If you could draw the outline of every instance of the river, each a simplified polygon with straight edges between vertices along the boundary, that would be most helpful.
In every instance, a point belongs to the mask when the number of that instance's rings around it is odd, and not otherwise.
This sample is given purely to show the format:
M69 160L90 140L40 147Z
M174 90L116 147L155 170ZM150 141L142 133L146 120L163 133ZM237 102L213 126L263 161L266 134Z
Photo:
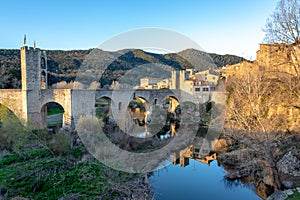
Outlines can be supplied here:
M154 195L156 200L165 200L169 199L176 200L186 199L188 200L193 199L215 200L215 199L230 200L260 200L261 198L255 194L255 187L251 184L245 185L238 181L227 181L223 176L227 173L223 168L219 166L216 160L211 162L209 165L199 162L193 159L189 159L189 165L182 167L179 164L175 165L172 164L158 170L154 171L149 180L151 184Z

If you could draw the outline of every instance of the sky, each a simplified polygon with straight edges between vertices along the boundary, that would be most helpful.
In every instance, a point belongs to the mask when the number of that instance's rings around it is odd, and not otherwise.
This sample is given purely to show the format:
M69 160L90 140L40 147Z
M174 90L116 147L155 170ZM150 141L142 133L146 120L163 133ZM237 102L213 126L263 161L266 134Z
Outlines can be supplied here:
M263 28L267 19L276 7L278 0L157 0L94 0L76 0L0 0L0 48L11 49L16 49L23 45L23 38L25 33L27 37L27 45L33 45L35 39L37 43L37 46L43 49L59 49L63 50L76 49L84 49L95 48L112 37L124 32L136 29L151 27L166 29L177 32L186 36L202 47L206 52L222 54L231 54L241 56L251 60L255 59L255 52L259 49L259 45L262 41L264 36Z

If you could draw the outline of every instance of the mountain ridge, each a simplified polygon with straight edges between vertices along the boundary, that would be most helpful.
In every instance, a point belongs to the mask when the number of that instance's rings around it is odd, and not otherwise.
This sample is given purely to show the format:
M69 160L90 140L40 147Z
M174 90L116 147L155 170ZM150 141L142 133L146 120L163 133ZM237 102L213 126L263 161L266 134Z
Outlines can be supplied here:
M177 70L189 68L197 68L198 71L210 68L215 68L238 63L247 59L233 55L221 55L214 53L208 53L194 49L187 49L177 53L159 54L145 51L141 49L126 49L115 51L106 51L96 48L83 50L44 50L47 52L48 76L48 84L50 85L62 81L74 81L76 77L77 73L86 57L92 52L101 58L111 60L102 76L100 80L102 86L106 85L110 85L112 81L117 80L121 77L128 71L138 66L151 64L165 66L171 66L172 68ZM0 49L0 88L21 88L20 54L20 49ZM160 76L159 72L151 71L151 67L146 73L142 72L133 79L127 81L134 81L146 75ZM95 64L91 67L94 73L98 73L100 68L104 66L97 66L97 63L93 63Z

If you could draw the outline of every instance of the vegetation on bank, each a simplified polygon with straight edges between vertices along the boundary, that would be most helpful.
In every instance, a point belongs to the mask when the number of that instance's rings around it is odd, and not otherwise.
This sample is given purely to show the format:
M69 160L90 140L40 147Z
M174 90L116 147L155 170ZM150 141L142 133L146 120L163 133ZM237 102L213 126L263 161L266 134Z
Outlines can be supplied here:
M299 149L300 133L299 119L300 113L300 78L286 73L265 71L260 69L258 65L251 63L243 68L239 74L229 77L226 83L227 97L225 131L222 136L226 139L228 146L227 152L219 156L225 169L228 171L227 178L232 179L239 179L245 182L253 182L256 187L257 194L264 199L273 193L288 188L299 187L299 183L294 178L298 172ZM287 155L290 155L294 161L290 161ZM284 182L292 182L288 187Z
M270 44L282 46L285 53L288 52L288 57L283 57L286 55L272 52L272 56L266 63L260 64L256 62L238 66L240 72L233 75L227 80L226 88L228 93L226 119L224 137L228 145L227 152L224 152L218 156L227 172L226 178L232 180L239 179L246 183L253 182L256 188L256 192L261 198L265 199L273 193L289 188L290 190L299 186L299 175L300 151L299 147L300 135L300 59L299 49L300 39L299 12L300 8L297 0L280 0L275 11L268 20L265 29L265 41ZM295 193L287 198L289 199L299 199L299 193ZM276 58L276 54L281 56Z
M130 197L130 192L138 187L140 175L126 173L114 170L104 165L97 160L91 157L85 156L86 150L82 147L77 147L68 153L60 156L54 155L48 150L44 149L40 149L24 151L22 155L16 153L12 153L3 157L0 161L0 188L2 197L9 199L12 197L20 196L33 199L57 199L61 198L68 199L114 199L120 197ZM134 182L138 185L133 186Z
M10 199L14 197L22 197L34 199L109 199L130 198L135 195L146 194L150 194L149 185L144 182L144 175L140 174L133 174L117 171L104 165L90 155L85 148L85 147L74 142L75 137L69 133L65 133L61 131L55 134L50 134L46 131L37 129L31 124L29 128L24 127L17 121L6 122L0 129L0 199ZM146 199L150 197L141 197Z
M300 198L300 193L299 192L295 192L295 193L289 196L286 200L299 200Z
M279 72L277 73L272 73L251 69L244 68L244 74L234 77L230 77L226 84L226 88L228 92L227 105L227 128L237 129L246 132L252 137L269 139L279 137L278 132L285 132L289 133L296 132L300 132L299 120L300 110L299 98L300 96L300 78L288 76Z

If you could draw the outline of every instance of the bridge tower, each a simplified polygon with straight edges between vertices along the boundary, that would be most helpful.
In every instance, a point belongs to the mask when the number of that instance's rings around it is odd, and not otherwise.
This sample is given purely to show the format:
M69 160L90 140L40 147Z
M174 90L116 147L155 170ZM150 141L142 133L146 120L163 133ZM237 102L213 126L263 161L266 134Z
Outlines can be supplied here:
M47 59L46 52L42 51L38 48L36 48L36 44L34 41L34 47L30 47L26 46L26 39L24 39L24 46L21 47L21 62L22 84L22 90L34 90L47 89Z
M36 43L34 41L34 47L30 47L26 45L26 34L24 40L24 45L20 48L21 60L21 65L22 87L22 106L23 108L22 117L26 124L30 118L39 125L41 121L40 110L40 105L41 89L47 89L47 59L46 52L36 47Z

